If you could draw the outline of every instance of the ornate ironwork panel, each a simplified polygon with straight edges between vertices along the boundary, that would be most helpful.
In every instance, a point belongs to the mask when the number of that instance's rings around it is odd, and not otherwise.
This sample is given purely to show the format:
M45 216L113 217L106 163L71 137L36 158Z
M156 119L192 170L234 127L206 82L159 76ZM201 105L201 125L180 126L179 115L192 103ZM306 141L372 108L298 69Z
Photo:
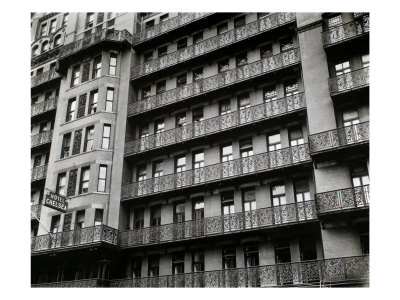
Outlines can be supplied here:
M47 168L48 164L32 168L31 173L31 181L39 180L42 179L46 178L47 172Z
M76 188L77 174L77 169L76 169L69 171L69 176L67 192L67 197L69 197L75 195Z
M322 33L323 41L325 47L345 41L362 35L369 32L369 15L364 15L363 18L359 19L340 25L334 27Z
M86 61L85 63L84 61L82 72L82 78L81 82L83 83L89 80L90 68L90 61Z
M52 98L51 98L42 102L35 104L34 103L31 107L31 115L32 117L49 111L56 109L58 97L57 96Z
M331 95L334 95L352 90L361 88L369 86L369 67L365 67L345 74L330 78L328 80L329 87Z
M81 144L82 134L82 130L77 130L79 131L75 131L74 140L73 142L72 155L79 154L80 152Z
M54 70L49 70L49 71L41 73L40 75L33 76L31 79L31 88L33 88L52 80L58 78L60 78L60 75Z
M47 143L51 143L53 130L49 130L38 134L31 136L31 148L36 147Z
M84 116L85 115L85 111L86 105L87 94L83 94L79 96L79 101L77 113L77 118L80 118Z

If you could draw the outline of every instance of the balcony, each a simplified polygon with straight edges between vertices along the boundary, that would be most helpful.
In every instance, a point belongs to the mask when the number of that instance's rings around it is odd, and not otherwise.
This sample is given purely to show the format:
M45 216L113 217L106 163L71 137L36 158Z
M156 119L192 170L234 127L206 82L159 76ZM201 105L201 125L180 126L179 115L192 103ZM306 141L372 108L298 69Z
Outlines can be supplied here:
M213 76L198 80L192 83L155 95L149 97L129 104L128 107L128 116L133 116L152 110L185 100L190 98L208 93L246 81L267 74L292 66L300 62L300 52L299 48L296 48L252 63L223 72Z
M201 121L178 128L176 128L152 135L134 140L126 143L125 148L125 156L146 152L151 150L192 140L229 130L281 116L297 111L306 107L305 94L301 93L296 95L275 100L223 115Z
M51 98L40 103L35 104L31 105L31 117L34 117L56 109L57 107L58 96L55 97Z
M154 59L141 65L132 67L130 75L132 80L163 70L164 71L170 67L214 51L228 46L236 43L272 30L284 25L295 21L295 13L275 13L266 17L232 30L223 33L198 43L176 51L162 57Z
M105 225L98 225L96 226L88 227L80 229L75 229L75 230L53 233L51 237L48 233L48 235L44 235L33 237L31 239L31 252L37 252L61 249L68 248L73 248L81 246L105 243L113 245L117 245L118 234L118 230L112 228Z
M369 256L354 256L352 257L347 257L278 264L210 271L151 277L134 278L110 281L110 287L185 287L189 288L194 287L253 287L286 286L328 286L356 284L369 284Z
M52 69L39 75L33 76L31 79L31 88L35 88L39 86L49 82L55 79L60 78L60 76L56 71Z
M360 69L334 77L328 79L328 83L331 96L333 96L351 91L359 90L365 87L369 87L369 67L364 68Z
M330 213L335 212L339 212L369 207L369 185L362 186L349 188L332 191L325 192L316 194L317 210L318 214Z
M42 206L41 204L37 204L35 205L31 205L31 219L36 219L36 218L40 219L41 212Z
M313 155L317 153L329 151L344 148L351 147L356 145L365 144L369 142L369 122L365 122L357 124L343 127L331 130L325 131L320 133L309 135L310 154Z
M119 246L123 248L134 247L138 247L147 245L164 243L222 235L231 234L253 230L257 230L301 223L317 219L315 204L315 200L303 202L294 203L278 206L265 208L249 211L211 217L195 220L150 227L146 228L120 232L119 237Z
M31 58L31 68L33 68L40 65L50 61L53 60L57 59L59 57L60 49L61 47L59 46L57 47L45 52Z
M76 41L66 45L61 48L60 53L60 60L61 60L78 52L102 42L108 41L109 42L116 42L121 43L125 42L132 45L132 35L126 30L118 31L120 30L106 29L102 30L94 33L88 36Z
M38 134L31 136L31 148L37 147L48 143L51 143L53 130L49 130Z
M322 32L323 42L324 48L331 47L331 46L351 40L369 33L369 15L364 15L363 17L354 21L333 27L326 31Z
M88 288L101 287L105 287L109 286L108 282L109 281L101 279L94 278L90 279L85 279L69 281L64 281L48 283L34 284L31 285L32 288L67 288L71 287Z
M46 178L47 170L48 165L46 163L45 165L39 166L32 168L31 173L31 182L41 180Z
M308 144L304 144L296 146L289 147L269 152L259 154L226 162L214 164L200 168L158 177L136 182L122 186L121 200L126 200L144 197L149 195L158 194L171 191L180 191L197 186L214 183L219 183L224 180L230 180L256 174L292 166L310 161Z

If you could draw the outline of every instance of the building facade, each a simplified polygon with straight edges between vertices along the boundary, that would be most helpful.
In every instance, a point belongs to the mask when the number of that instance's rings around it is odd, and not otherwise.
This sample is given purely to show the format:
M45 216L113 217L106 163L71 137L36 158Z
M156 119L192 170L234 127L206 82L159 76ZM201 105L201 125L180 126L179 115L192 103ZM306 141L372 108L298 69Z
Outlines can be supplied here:
M31 280L34 287L258 287L281 286L369 286L369 13L45 13L32 15L32 111L32 181ZM68 198L68 211L64 214L41 204L48 189Z

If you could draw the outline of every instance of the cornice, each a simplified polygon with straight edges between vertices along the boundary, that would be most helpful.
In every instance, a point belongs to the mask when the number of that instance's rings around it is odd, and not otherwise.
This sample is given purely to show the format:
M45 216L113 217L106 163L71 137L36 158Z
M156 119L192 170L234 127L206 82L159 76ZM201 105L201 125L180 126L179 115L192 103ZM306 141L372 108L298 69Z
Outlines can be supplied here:
M297 33L302 33L302 32L310 30L320 26L323 24L323 20L321 18L320 20L313 22L303 26L297 28Z
M53 13L46 14L46 15L40 18L39 19L39 23L48 19L60 13L56 12L53 12Z

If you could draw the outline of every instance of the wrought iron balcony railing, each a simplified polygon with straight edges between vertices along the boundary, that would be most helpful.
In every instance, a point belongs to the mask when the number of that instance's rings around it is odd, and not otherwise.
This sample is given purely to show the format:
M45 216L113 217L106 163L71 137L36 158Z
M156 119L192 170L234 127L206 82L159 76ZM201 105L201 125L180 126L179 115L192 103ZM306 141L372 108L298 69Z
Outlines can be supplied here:
M40 103L38 103L31 105L31 117L36 116L43 113L56 109L57 106L58 96L51 98Z
M42 205L41 204L37 204L35 205L31 205L31 219L35 219L35 217L39 219L40 219Z
M361 18L357 20L340 25L333 27L326 31L322 32L323 41L324 47L330 46L353 38L364 34L369 32L369 15L366 15Z
M360 69L334 77L328 79L329 89L332 96L340 93L347 92L352 90L359 89L364 87L369 86L369 67L364 68Z
M61 77L60 76L56 71L52 69L39 75L33 76L31 79L31 88L33 88L57 78Z
M92 278L90 279L85 279L69 281L65 281L46 283L36 284L32 284L31 287L36 288L62 288L67 287L65 288L74 287L84 288L103 287L108 286L107 281L106 281L102 279Z
M205 218L201 219L150 227L146 228L120 232L119 235L119 247L136 247L149 244L172 242L179 240L191 239L230 233L241 232L253 229L260 229L314 220L317 218L315 204L315 200L289 204L236 213Z
M355 256L351 257L346 257L288 263L229 269L169 275L153 277L144 277L116 280L110 280L110 287L215 287L262 287L286 285L293 285L320 286L346 282L369 282L369 256Z
M316 194L317 209L318 213L323 213L327 212L338 211L363 207L369 207L369 185L365 185L363 186L355 187L320 193Z
M353 13L354 19L355 19L364 15L368 15L368 13L366 12L355 12Z
M48 233L48 235L44 235L33 237L31 239L31 251L42 251L52 249L74 247L82 245L94 243L99 242L103 242L115 245L117 245L118 239L118 230L104 225L98 225L90 227L55 233L53 233L51 237Z
M310 135L309 136L310 153L313 154L322 151L330 150L358 144L368 142L369 140L369 122L365 122L357 124L343 127Z
M111 29L104 29L94 33L88 36L76 41L66 45L61 48L60 53L60 59L73 54L93 45L103 41L126 42L132 45L132 35L126 30L120 30L122 31Z
M50 130L31 136L31 148L39 146L43 144L50 143L51 143L53 130Z
M202 13L199 12L195 13L184 13L177 15L179 16L174 17L156 25L133 34L132 39L134 45L145 41L161 35L179 27L184 26L192 22L203 18L213 14L214 13Z
M273 29L278 27L295 21L295 13L275 13L253 22L215 36L198 43L176 51L162 57L154 59L145 63L131 68L131 79L133 79L156 72L170 66L186 61L204 54L227 46L248 38Z
M296 48L252 63L223 72L213 76L197 80L195 82L143 99L139 100L128 105L128 115L134 115L173 103L178 102L191 97L199 95L224 87L228 86L268 73L296 64L300 62L300 53L299 48Z
M193 169L178 173L175 173L132 183L122 186L121 199L124 200L135 198L139 198L148 195L161 193L174 190L187 188L198 185L202 185L213 182L240 177L270 170L287 167L297 164L310 161L308 144L302 144L273 151L259 154L247 157L211 165L196 169Z
M234 128L239 127L286 114L306 107L305 97L304 93L294 95L275 100L223 115L186 125L179 128L172 129L128 142L125 144L125 155L129 155L137 153L143 152L173 144L194 139Z
M47 170L48 165L46 164L44 165L43 165L32 168L31 173L31 181L34 181L46 178Z

